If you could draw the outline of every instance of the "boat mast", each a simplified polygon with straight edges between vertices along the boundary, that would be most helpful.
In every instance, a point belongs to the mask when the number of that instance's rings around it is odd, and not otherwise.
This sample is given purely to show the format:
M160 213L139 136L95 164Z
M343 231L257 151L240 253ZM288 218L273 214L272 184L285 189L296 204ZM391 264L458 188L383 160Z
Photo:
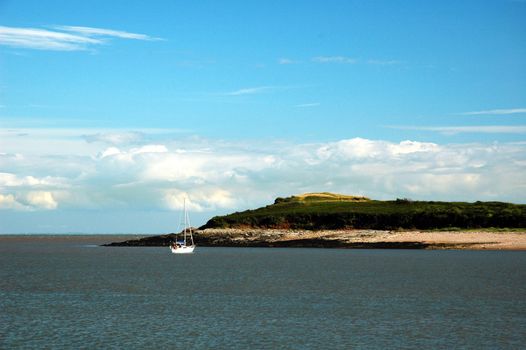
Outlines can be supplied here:
M184 196L183 201L183 206L184 224L184 244L186 247L186 239L187 221L186 203L186 199Z
M188 213L186 211L186 219L188 227L188 231L189 231L191 243L192 247L194 245L192 229Z

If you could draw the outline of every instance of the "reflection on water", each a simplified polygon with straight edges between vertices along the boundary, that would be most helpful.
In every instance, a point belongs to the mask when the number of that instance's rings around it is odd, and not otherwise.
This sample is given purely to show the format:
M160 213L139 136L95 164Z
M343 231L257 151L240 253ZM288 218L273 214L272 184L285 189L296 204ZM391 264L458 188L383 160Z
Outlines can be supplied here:
M167 248L151 248L97 247L99 243L128 239L124 237L79 236L17 237L0 237L0 348L33 347L97 347L258 348L346 348L353 347L390 348L444 348L461 347L486 348L519 347L526 342L526 252L465 251L363 250L240 248L198 248L194 255L184 256L171 254Z

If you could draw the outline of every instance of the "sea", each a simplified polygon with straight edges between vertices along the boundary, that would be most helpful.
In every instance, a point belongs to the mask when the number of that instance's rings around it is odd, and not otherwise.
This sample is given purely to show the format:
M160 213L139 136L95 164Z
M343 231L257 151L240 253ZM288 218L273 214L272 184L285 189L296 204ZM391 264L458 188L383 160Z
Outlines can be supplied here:
M279 349L449 349L459 348L482 349L518 349L526 347L526 252L516 251L409 250L197 247L193 255L175 255L164 247L103 247L99 244L129 239L129 236L71 235L0 236L0 349L67 348Z

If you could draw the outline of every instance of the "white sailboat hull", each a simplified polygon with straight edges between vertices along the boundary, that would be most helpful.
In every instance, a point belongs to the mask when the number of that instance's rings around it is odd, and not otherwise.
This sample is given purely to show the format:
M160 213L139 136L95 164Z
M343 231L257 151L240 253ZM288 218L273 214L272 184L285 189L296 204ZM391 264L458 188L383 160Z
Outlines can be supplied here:
M193 253L194 249L195 249L195 245L191 245L193 246L183 246L174 248L172 245L170 248L172 253L177 254L188 254Z
M177 234L175 234L175 239L170 245L170 249L173 254L190 254L194 252L195 246L192 233L192 229L190 225L190 220L186 208L186 198L183 198L183 205L182 222L179 223L183 225L183 230L179 233L183 235L183 240L181 241L177 240ZM187 242L187 236L189 236L189 240ZM187 243L192 243L188 246Z

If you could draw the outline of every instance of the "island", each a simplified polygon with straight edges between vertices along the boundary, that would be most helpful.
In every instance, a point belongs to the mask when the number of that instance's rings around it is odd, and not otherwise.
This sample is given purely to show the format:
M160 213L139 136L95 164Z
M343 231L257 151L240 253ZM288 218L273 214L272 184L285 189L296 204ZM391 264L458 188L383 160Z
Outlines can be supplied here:
M213 217L204 225L194 231L194 241L200 246L245 247L289 247L409 249L489 249L526 250L526 205L498 202L460 202L414 201L406 198L386 201L373 200L366 197L324 193L311 193L276 199L274 203L261 208ZM106 246L168 246L175 238L175 233L119 242L110 243Z

